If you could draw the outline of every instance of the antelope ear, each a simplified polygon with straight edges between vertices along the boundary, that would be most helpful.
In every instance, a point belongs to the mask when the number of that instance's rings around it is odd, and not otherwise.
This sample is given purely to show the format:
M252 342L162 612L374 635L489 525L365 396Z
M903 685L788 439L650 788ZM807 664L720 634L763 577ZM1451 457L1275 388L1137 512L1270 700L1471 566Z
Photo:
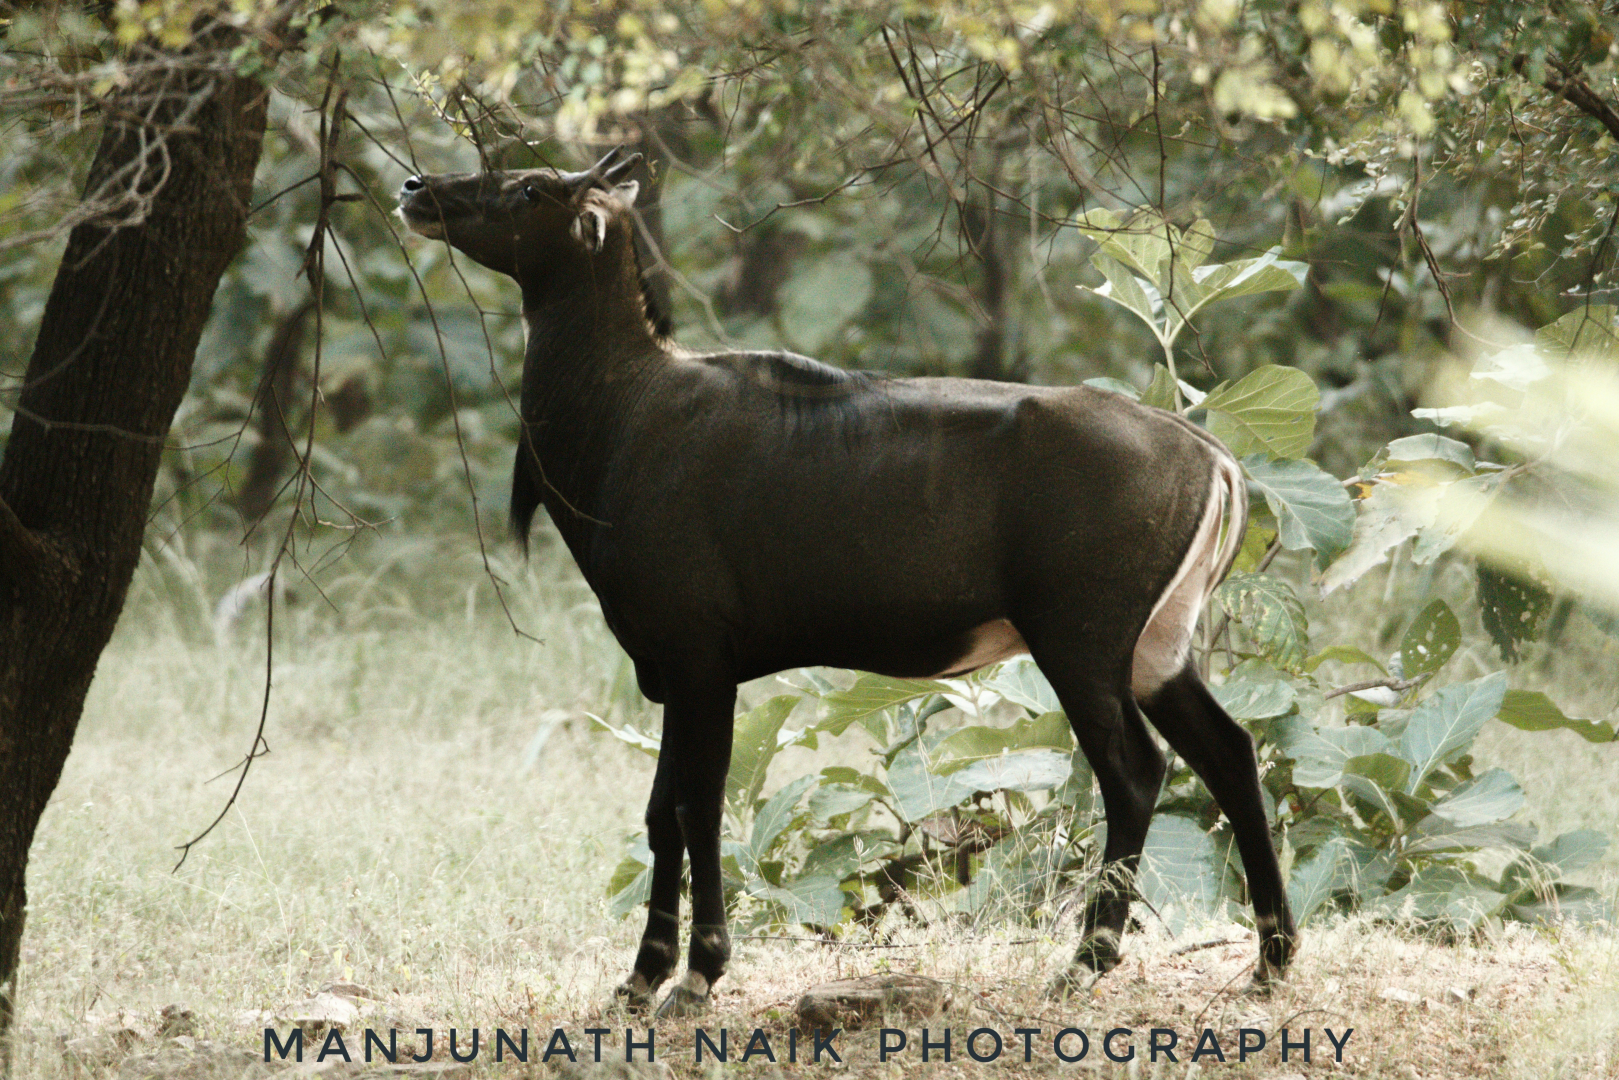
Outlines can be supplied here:
M597 205L585 205L574 220L570 230L573 237L592 253L599 252L605 244L608 218L607 209Z
M614 197L626 208L633 207L639 192L639 182L631 180L617 185L611 190Z

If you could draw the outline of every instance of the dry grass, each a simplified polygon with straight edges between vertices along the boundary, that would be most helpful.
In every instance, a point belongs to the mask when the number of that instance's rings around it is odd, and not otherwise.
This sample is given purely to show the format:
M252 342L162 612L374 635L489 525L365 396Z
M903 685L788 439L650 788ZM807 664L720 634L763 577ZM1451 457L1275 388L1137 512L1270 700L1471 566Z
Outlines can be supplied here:
M622 666L587 592L556 551L543 547L530 569L506 566L514 612L544 646L513 637L473 564L432 547L402 546L366 556L378 571L326 581L337 615L305 587L281 617L269 756L257 765L239 805L176 874L173 849L213 817L228 794L228 780L206 781L239 758L251 739L262 678L262 631L244 624L233 641L215 641L202 602L220 589L187 558L144 569L130 610L102 664L72 759L33 848L21 994L19 1076L243 1075L262 1044L263 1019L340 980L375 992L363 1022L377 1028L528 1028L541 1045L555 1026L586 1047L585 1027L645 1026L605 1007L632 959L640 924L607 918L603 889L650 785L651 760L590 728L583 712L639 708L624 691ZM942 1018L905 1022L913 1048L881 1064L872 1032L842 1035L843 1067L780 1064L779 1071L873 1076L1071 1073L1134 1077L1342 1075L1397 1078L1619 1076L1619 941L1605 932L1507 933L1452 947L1355 920L1312 928L1290 983L1266 999L1239 996L1254 948L1238 926L1197 926L1172 939L1148 915L1149 927L1128 939L1126 964L1080 998L1053 1004L1040 990L1070 955L1071 943L1029 929L890 926L888 949L744 939L704 1026L742 1036L762 1027L783 1054L794 1002L813 983L881 970L920 972L951 984L955 1002ZM1550 764L1543 760L1508 761L1531 794L1530 815L1563 828L1618 820L1605 747ZM1049 1038L1064 1026L1084 1029L1094 1042L1113 1027L1133 1028L1136 1061L1114 1065L1096 1044L1077 1067L1054 1058ZM1272 1044L1245 1065L1187 1058L1205 1026L1233 1058L1238 1027L1263 1028ZM158 1010L184 1002L217 1055L204 1057L158 1038ZM691 1061L691 1023L660 1027L658 1075L713 1076ZM139 1039L84 1066L63 1056L60 1041L127 1026ZM976 1027L998 1028L1008 1048L994 1065L966 1060L961 1040ZM919 1061L921 1027L953 1029L953 1062ZM1281 1027L1313 1029L1311 1063L1278 1059ZM1179 1062L1146 1061L1151 1027L1177 1031ZM1327 1029L1355 1028L1340 1066L1322 1041ZM484 1052L472 1075L527 1075L524 1067L493 1063ZM1018 1026L1041 1028L1032 1063L1023 1064ZM524 770L525 752L542 727L551 731L537 762ZM1175 955L1184 944L1230 938L1238 943ZM1480 756L1514 753L1511 740L1497 735ZM771 1076L757 1060L727 1070Z

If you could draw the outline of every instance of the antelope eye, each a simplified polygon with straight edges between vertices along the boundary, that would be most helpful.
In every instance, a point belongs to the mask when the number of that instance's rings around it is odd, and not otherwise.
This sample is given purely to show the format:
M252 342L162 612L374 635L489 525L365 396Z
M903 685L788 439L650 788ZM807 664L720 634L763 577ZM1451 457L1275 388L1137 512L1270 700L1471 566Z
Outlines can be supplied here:
M525 184L522 188L522 194L525 200L530 203L537 203L540 198L540 193L538 189L531 184Z

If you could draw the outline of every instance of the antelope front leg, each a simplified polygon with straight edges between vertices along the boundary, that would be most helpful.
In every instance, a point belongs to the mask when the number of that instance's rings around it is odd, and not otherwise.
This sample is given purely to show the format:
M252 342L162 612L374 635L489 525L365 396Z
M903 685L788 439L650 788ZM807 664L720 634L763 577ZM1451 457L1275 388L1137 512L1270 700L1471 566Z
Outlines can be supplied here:
M731 952L721 872L721 822L725 785L731 752L735 684L716 692L693 696L689 702L671 699L665 714L662 754L672 756L680 781L676 814L690 863L693 926L686 975L668 995L656 1014L661 1019L685 1016L705 1008L711 987L724 974Z
M617 989L616 995L631 1010L640 1010L649 1007L657 990L674 970L678 959L680 890L684 845L677 813L673 758L663 754L659 760L646 816L649 846L654 857L647 924L631 974Z

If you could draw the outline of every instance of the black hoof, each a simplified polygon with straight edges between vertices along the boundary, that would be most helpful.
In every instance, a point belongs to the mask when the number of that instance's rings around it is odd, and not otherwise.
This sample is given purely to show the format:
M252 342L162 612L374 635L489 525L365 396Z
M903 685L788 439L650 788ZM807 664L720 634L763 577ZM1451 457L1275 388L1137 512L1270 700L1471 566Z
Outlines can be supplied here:
M641 1013L651 1008L655 1000L655 986L649 985L644 977L637 973L624 983L614 989L614 1003L630 1012Z
M677 1019L692 1016L706 1011L709 997L706 993L698 994L683 984L675 986L656 1011L656 1020Z

